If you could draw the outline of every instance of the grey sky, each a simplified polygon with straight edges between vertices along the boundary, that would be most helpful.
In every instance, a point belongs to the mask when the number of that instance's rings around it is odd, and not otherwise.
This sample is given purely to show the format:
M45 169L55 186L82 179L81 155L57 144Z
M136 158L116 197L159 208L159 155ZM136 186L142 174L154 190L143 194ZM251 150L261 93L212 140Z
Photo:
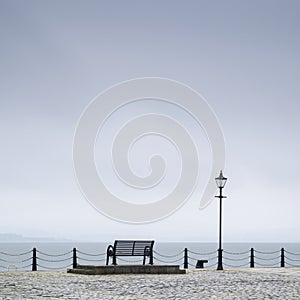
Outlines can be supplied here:
M218 204L216 200L206 210L198 211L199 200L194 197L180 210L167 219L153 224L136 226L117 223L96 212L86 201L77 187L72 164L72 145L74 132L78 119L86 105L101 91L121 81L144 76L166 77L183 82L199 92L207 99L219 118L226 139L227 157L225 174L230 178L224 192L228 195L224 209L224 241L299 241L298 233L300 228L298 187L300 179L299 164L300 142L298 138L300 110L299 96L300 60L300 1L45 1L6 1L0 0L0 123L1 146L0 151L0 231L34 235L57 236L78 239L113 239L117 237L152 237L163 240L215 241L218 233Z

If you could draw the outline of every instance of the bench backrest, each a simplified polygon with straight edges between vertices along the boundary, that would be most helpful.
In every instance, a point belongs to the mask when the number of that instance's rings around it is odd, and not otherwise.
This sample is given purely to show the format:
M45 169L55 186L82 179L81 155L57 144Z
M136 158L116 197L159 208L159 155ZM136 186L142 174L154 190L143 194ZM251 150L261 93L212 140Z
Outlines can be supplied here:
M152 252L153 248L154 241L136 240L138 241L124 240L116 240L114 243L114 251L116 256L144 256L145 247L149 248L149 252Z

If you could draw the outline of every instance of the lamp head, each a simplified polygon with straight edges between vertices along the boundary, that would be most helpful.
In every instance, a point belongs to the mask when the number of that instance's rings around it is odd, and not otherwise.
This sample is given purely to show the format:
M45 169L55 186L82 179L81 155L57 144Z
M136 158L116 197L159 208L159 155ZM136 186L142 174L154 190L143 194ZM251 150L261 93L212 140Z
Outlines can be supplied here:
M227 181L227 178L223 176L223 173L221 169L220 174L219 176L215 178L217 186L219 187L217 188L224 188L225 185Z

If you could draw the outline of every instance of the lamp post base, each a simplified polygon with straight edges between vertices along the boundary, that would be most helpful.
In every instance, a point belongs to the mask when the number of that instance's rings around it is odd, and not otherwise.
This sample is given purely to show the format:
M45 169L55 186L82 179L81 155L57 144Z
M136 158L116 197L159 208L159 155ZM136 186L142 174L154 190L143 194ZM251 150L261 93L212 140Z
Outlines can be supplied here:
M222 257L222 253L223 249L218 249L218 263L217 270L223 270Z

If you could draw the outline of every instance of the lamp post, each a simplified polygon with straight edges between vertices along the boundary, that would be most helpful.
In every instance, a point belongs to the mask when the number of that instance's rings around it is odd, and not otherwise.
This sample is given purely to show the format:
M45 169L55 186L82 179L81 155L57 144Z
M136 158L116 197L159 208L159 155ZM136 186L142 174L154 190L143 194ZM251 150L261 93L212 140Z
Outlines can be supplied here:
M218 186L219 190L219 196L215 196L215 197L220 199L220 206L219 233L219 240L218 259L218 263L217 270L223 270L222 257L222 250L223 252L222 245L222 199L227 197L222 195L222 190L226 184L227 178L223 176L222 169L219 176L215 178L217 186Z

